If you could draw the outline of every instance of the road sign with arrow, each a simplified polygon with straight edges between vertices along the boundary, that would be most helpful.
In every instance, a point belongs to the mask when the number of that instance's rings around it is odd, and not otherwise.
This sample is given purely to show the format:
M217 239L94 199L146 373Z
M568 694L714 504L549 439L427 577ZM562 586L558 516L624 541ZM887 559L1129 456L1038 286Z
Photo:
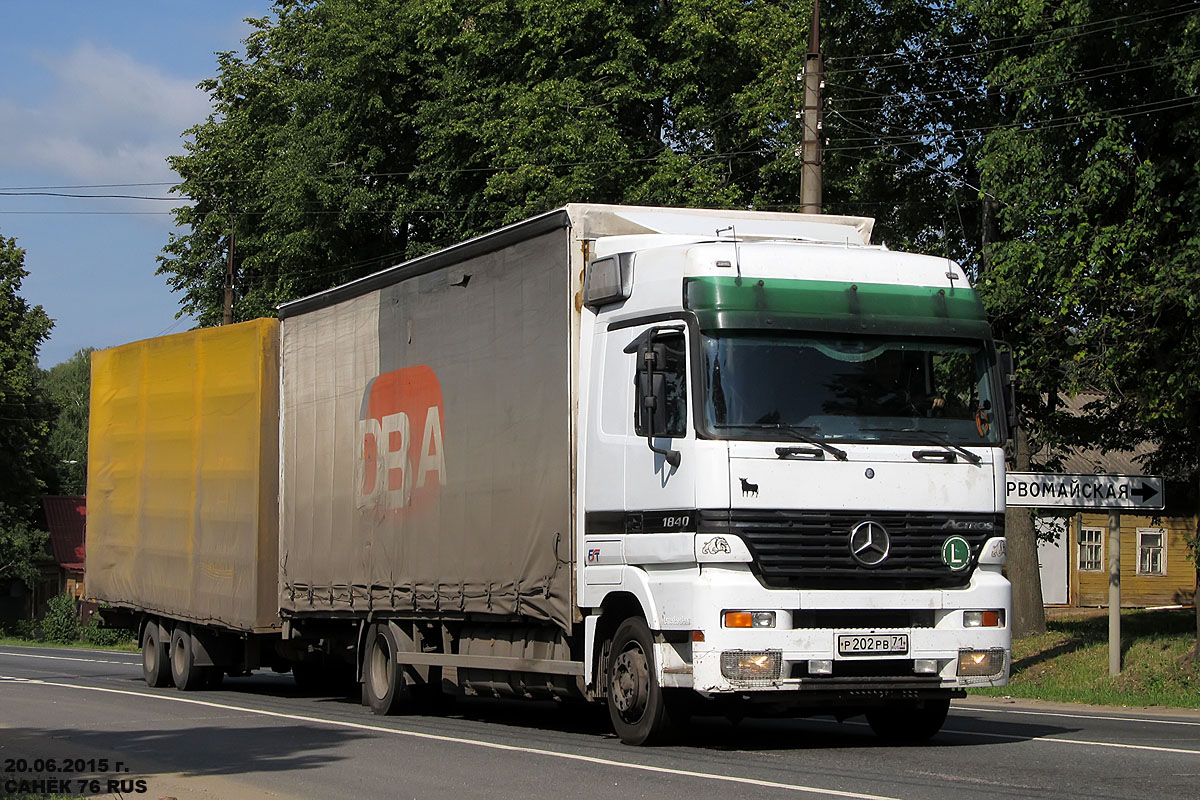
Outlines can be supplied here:
M1164 506L1163 478L1159 476L1007 472L1006 480L1006 503L1011 506L1084 508L1161 510Z

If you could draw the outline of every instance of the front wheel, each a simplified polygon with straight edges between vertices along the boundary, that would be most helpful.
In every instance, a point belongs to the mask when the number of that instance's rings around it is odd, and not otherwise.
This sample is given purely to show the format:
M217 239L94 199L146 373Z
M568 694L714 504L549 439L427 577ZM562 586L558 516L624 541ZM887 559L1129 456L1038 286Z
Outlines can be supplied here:
M926 741L938 733L946 720L950 703L949 699L926 701L918 707L882 708L865 712L868 723L877 736L888 741L898 743L917 743Z
M607 668L609 716L615 732L624 743L632 745L648 745L662 742L671 732L671 720L663 690L657 681L652 635L645 621L639 617L632 617L624 621L617 629L612 640Z

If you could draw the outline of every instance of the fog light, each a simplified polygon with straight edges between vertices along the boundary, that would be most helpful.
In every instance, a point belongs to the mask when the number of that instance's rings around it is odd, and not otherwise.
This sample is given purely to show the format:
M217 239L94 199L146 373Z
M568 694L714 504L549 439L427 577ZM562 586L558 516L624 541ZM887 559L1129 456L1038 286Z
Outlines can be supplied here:
M987 610L985 611L965 611L963 615L963 625L968 628L981 627L1002 627L1004 619L1002 610Z
M937 660L931 659L916 659L914 662L914 672L917 674L936 674L939 672Z
M811 675L832 675L833 669L833 660L827 660L813 659L808 661L808 673Z
M739 651L722 651L721 658L721 674L730 681L745 684L765 684L779 680L781 675L782 655L780 650L762 651Z
M774 611L727 611L723 613L725 628L774 628L776 624L776 615Z
M1002 648L993 648L986 650L960 650L958 662L958 677L983 677L990 678L1002 674L1004 670L1006 661L1006 651Z

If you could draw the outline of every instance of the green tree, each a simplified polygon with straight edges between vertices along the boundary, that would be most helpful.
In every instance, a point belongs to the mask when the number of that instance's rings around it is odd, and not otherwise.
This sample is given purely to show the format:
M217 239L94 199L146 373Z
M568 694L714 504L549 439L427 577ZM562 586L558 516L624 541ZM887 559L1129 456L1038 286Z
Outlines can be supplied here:
M972 272L980 268L983 214L976 163L983 136L978 130L997 114L986 84L988 47L980 32L981 20L967 3L932 0L828 0L822 4L822 50L825 56L823 193L827 212L875 216L877 237L894 248L950 256Z
M1194 57L1200 41L1200 9L1162 0L1131 5L1117 0L1078 0L1057 4L995 0L979 6L984 30L1000 44L988 81L1003 88L1000 98L1007 123L988 130L979 163L984 182L998 201L999 234L991 251L983 288L998 329L1017 346L1024 414L1037 446L1054 449L1072 445L1124 450L1146 440L1158 446L1146 469L1195 481L1200 462L1200 228L1200 188L1195 165L1200 154L1199 64ZM1057 406L1058 393L1082 388L1104 392L1081 419L1065 415Z
M30 306L19 294L22 281L28 274L24 268L24 250L18 247L15 239L0 238L0 579L17 578L31 584L36 576L35 560L41 555L46 536L31 525L43 484L38 474L39 452L47 434L46 408L38 391L38 369L36 363L38 348L48 335L53 323L40 306Z
M803 62L809 3L678 0L656 4L602 0L521 0L500 4L474 0L279 0L271 16L256 21L244 55L220 54L217 76L201 84L214 100L214 115L189 131L184 153L170 160L182 178L178 191L194 202L175 211L182 233L171 238L160 257L160 271L204 326L219 323L231 233L237 273L236 319L272 314L276 305L569 201L721 206L787 206L796 196L799 88L795 78Z
M53 414L46 446L47 456L55 478L51 490L60 494L83 494L86 490L89 409L90 399L90 357L93 347L78 350L71 358L52 367L43 374L41 381L42 390Z

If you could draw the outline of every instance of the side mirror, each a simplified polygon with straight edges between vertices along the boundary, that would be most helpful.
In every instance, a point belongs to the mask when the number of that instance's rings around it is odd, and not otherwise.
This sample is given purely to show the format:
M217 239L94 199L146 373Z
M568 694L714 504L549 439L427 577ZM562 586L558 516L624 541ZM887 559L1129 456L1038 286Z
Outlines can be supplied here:
M637 352L636 377L640 405L639 418L643 424L648 446L651 451L663 455L670 467L677 468L681 461L680 452L672 449L655 447L654 440L667 434L668 429L667 410L664 400L666 395L666 377L662 369L665 358L665 345L654 341L654 335L659 329L652 329L632 343L626 352Z
M643 348L639 354L638 384L642 408L642 420L648 437L655 438L666 435L668 427L665 401L666 387L665 374L659 369L664 359L661 345L652 344Z

